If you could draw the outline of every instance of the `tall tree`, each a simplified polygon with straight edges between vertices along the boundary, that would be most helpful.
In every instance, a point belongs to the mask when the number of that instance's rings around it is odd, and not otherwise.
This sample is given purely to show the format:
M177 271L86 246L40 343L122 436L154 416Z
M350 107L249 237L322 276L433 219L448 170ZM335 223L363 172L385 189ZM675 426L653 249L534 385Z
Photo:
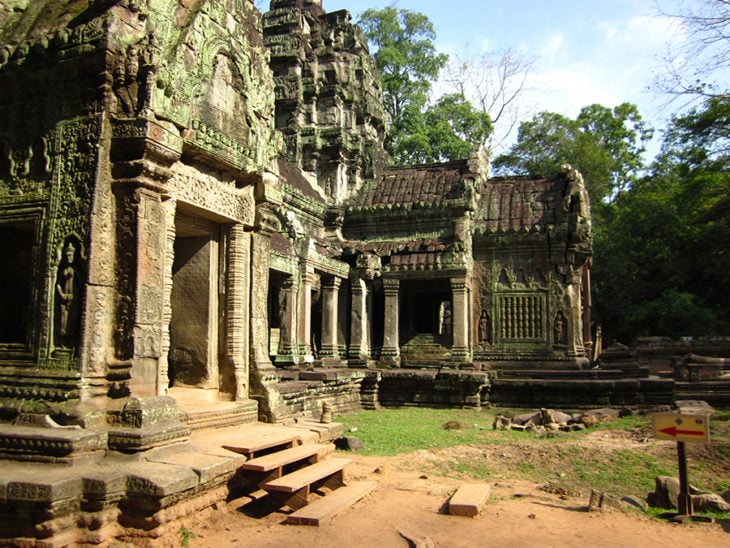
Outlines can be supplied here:
M396 161L408 163L414 159L412 153L415 143L426 140L423 114L427 105L432 84L447 61L448 55L437 53L434 45L435 33L431 21L424 14L388 7L381 9L369 9L361 13L359 23L366 38L374 50L373 56L382 78L384 107L389 118L390 128L385 145Z
M425 133L427 137L427 146L421 159L425 163L467 158L470 154L474 146L485 145L492 131L492 124L489 114L478 110L460 94L448 94L439 98L435 104L427 109L424 115L425 123Z
M635 104L624 103L612 109L596 104L583 107L575 120L555 113L543 112L536 115L533 119L520 124L517 141L508 152L496 158L494 163L497 173L548 175L556 172L561 164L570 163L583 174L593 203L597 206L604 201L612 201L635 181L643 166L644 142L651 137L652 131L642 119Z
M662 150L647 176L639 180L605 211L604 222L596 226L594 244L595 316L610 336L627 342L638 335L694 336L726 334L730 328L730 295L727 290L730 280L730 213L730 98L710 98L700 107L673 119L666 134Z
M534 60L526 56L521 52L512 48L476 54L466 51L453 55L446 67L446 82L457 92L472 102L477 110L490 115L494 128L488 143L491 152L500 149L516 127L519 120L529 109L525 102L524 96L527 91L527 80L533 69Z

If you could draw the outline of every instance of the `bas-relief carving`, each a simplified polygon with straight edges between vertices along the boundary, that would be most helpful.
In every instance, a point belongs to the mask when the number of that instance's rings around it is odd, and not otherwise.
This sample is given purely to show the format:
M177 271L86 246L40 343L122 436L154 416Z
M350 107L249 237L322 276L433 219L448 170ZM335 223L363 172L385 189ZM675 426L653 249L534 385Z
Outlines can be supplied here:
M227 218L233 221L241 222L249 226L253 226L255 215L255 204L253 196L253 187L236 188L234 180L225 179L213 173L206 173L184 163L178 162L172 166L173 175L168 184L169 191L176 200L197 206Z
M90 285L87 290L86 316L88 320L86 324L87 333L86 358L82 365L85 373L92 374L102 374L106 372L106 364L110 345L109 336L109 326L114 324L111 314L113 310L112 303L112 288L102 286Z
M64 244L61 252L62 258L57 270L55 288L54 345L57 351L74 352L78 346L81 318L81 307L83 295L84 275L81 258L81 243L75 238L69 237Z
M177 24L168 25L165 15L152 13L151 17L159 23L158 32L163 42L174 46L161 56L157 72L154 103L155 109L163 117L192 130L188 137L196 145L212 154L232 159L235 166L249 173L255 173L265 168L278 152L280 139L274 129L274 87L268 63L268 53L261 42L259 15L251 3L235 0L240 7L234 12L230 2L212 0L206 3L206 10L193 10L181 5L174 19ZM224 146L221 139L231 141Z
M137 197L132 193L117 195L117 255L116 284L117 300L116 304L115 355L117 359L122 360L131 359L133 352L133 331L135 316L136 257L137 253L136 238L137 214Z

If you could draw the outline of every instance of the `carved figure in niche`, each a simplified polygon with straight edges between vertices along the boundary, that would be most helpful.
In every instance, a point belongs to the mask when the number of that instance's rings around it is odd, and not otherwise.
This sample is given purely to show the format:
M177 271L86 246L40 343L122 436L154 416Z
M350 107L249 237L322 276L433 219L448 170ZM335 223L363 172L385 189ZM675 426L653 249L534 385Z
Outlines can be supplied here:
M554 332L553 334L554 336L553 340L555 345L567 346L567 320L562 312L558 312L556 315L553 328Z
M452 314L450 301L442 301L439 306L438 329L438 335L447 335L451 334L451 318Z
M294 241L304 236L304 230L303 226L297 217L295 212L291 210L287 210L285 214L286 226L288 234Z
M68 240L64 246L62 260L57 274L56 293L57 312L56 323L56 346L68 349L73 348L77 329L77 313L80 303L80 298L78 287L80 279L77 258L77 249L72 240Z
M491 343L491 325L490 318L486 310L483 310L480 315L478 327L478 332L479 342L488 344Z

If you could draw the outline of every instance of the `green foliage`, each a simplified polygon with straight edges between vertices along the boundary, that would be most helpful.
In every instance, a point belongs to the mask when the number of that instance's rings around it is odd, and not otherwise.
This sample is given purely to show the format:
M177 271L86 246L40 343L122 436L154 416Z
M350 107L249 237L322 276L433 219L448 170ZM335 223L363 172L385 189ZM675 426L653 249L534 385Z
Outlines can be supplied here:
M520 124L517 141L508 152L495 159L494 166L498 173L507 174L512 173L537 176L548 176L557 172L561 164L570 163L583 174L593 204L599 204L605 200L611 200L630 187L643 167L642 154L644 150L643 143L651 137L652 131L643 121L635 104L623 103L611 109L601 105L594 104L583 107L575 120L550 112L539 113L533 119Z
M181 527L179 531L180 539L180 546L185 547L189 547L190 541L196 538L196 534L189 529L185 527Z
M440 69L444 67L448 58L446 54L437 54L434 45L435 33L431 21L424 14L389 7L381 9L369 9L361 14L359 24L368 42L377 48L373 55L382 78L384 105L392 123L399 119L410 104L420 108L426 105L431 87L431 82L438 77Z
M446 94L429 106L431 85L447 62L448 56L436 52L433 42L435 35L432 23L424 14L388 7L383 9L369 9L361 14L359 23L374 52L373 56L382 78L384 106L389 118L390 128L385 140L385 147L396 163L404 164L425 163L468 158L473 146L485 143L492 130L491 120L488 114L478 110L461 94Z
M687 336L722 335L730 331L730 295L727 290L730 268L730 125L730 99L712 98L704 106L674 119L666 135L661 154L654 163L651 173L622 193L619 201L603 208L603 222L596 227L594 234L594 263L595 319L603 325L606 338L628 342L641 335Z

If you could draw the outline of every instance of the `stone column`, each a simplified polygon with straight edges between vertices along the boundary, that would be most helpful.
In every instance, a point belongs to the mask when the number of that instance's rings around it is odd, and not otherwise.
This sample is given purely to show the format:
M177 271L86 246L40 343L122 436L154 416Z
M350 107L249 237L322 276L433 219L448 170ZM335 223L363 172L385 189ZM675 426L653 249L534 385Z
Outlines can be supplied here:
M297 311L297 301L296 296L297 286L295 277L291 276L283 282L281 289L282 293L280 297L283 300L281 314L280 336L279 349L275 361L276 365L289 366L296 363L297 345L296 346L297 335L296 329Z
M311 340L311 319L312 289L314 282L314 273L313 268L305 266L302 271L299 295L299 309L297 329L297 343L299 347L299 353L305 363L311 363L315 360L312 353Z
M170 336L170 326L172 318L172 269L174 261L174 246L176 237L175 216L177 203L175 199L169 199L163 204L166 210L165 263L163 275L164 281L161 346L160 367L158 374L158 395L167 394L170 381L169 374L169 354L171 341Z
M399 328L399 279L384 278L383 283L385 296L384 311L384 334L383 345L378 363L381 366L400 367Z
M581 295L581 287L582 269L570 268L570 279L566 291L570 307L570 313L568 319L567 348L567 355L573 357L585 357L585 351L582 338L583 325Z
M233 372L233 379L224 379L222 389L231 390L236 401L241 401L249 399L249 321L248 312L249 308L250 256L251 252L250 235L244 231L243 224L234 224L229 228L227 253L228 271L226 294L226 310L227 314L226 337L226 345L227 361ZM234 386L228 387L229 382L233 382Z
M271 239L269 234L262 232L257 232L252 235L252 257L251 270L252 274L251 293L251 340L253 365L259 371L275 369L269 357L269 340L270 336L268 319L269 260Z
M470 317L469 310L469 287L466 278L450 278L452 293L452 342L451 361L457 363L467 362L471 361L470 343L469 336L470 331L469 324Z
M162 392L160 375L162 348L162 324L164 304L164 279L167 231L165 226L166 212L159 193L140 188L135 193L137 204L136 249L136 277L134 335L134 354L131 385L133 396L153 396Z
M351 324L350 331L351 335L348 356L351 366L358 367L366 366L370 355L369 330L369 318L367 312L368 289L365 280L354 276L351 280Z
M586 264L582 269L581 299L582 309L582 316L583 344L587 357L592 357L593 343L591 325L591 315L592 305L591 288L590 267Z
M167 386L167 327L169 323L169 284L170 238L175 237L168 225L174 222L174 204L166 204L166 185L172 175L171 166L181 157L182 139L178 133L146 118L111 120L112 138L110 146L112 187L115 197L116 251L116 271L115 288L118 302L113 313L116 320L114 335L115 375L121 379L123 367L131 366L128 385L131 395L139 397L153 396L164 393Z
M335 276L323 279L322 287L322 335L321 352L322 360L324 365L340 365L339 347L338 340L338 311L339 307L338 302L339 290L342 280Z

